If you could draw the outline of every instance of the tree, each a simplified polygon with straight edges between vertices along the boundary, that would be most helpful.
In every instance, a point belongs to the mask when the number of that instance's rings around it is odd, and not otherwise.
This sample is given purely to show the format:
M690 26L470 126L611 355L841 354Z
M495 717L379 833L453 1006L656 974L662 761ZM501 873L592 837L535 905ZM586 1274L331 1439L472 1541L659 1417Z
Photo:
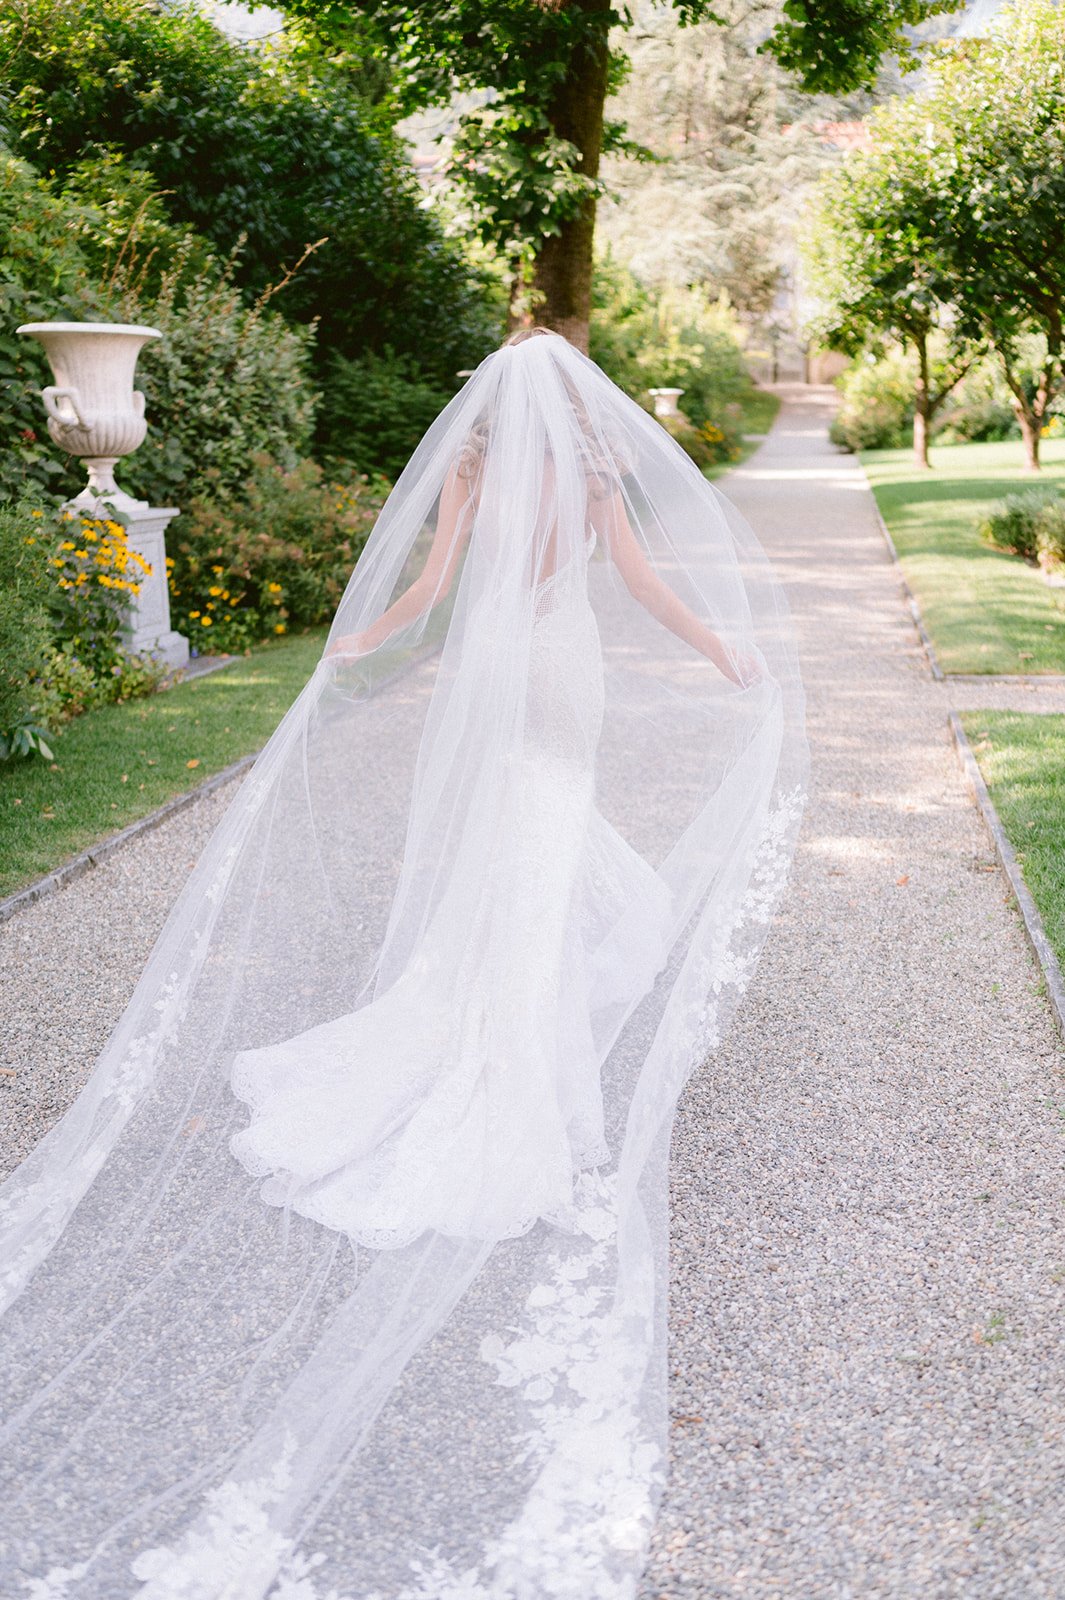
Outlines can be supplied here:
M458 92L477 96L477 103L461 115L453 173L466 187L478 228L509 260L516 289L530 270L538 320L587 347L596 203L603 189L600 167L603 152L625 148L625 130L605 116L607 95L621 83L628 62L617 36L632 26L632 10L621 0L440 0L428 6L391 0L289 0L285 13L356 62L368 53L391 64L394 104L399 112L449 103ZM832 91L868 85L886 51L911 55L906 28L938 12L958 9L964 0L787 0L764 46L811 91ZM709 0L664 0L686 24L721 20Z
M931 65L929 93L914 108L914 122L934 226L936 272L951 294L962 330L991 341L1000 356L1022 434L1029 470L1038 470L1040 433L1050 407L1065 385L1065 13L1049 0L1023 0L1000 11L988 37L939 47ZM1034 371L1027 371L1023 351L1035 335L1043 350Z
M928 183L923 149L924 105L917 99L891 103L869 118L870 148L855 151L822 178L801 235L806 282L820 304L809 325L813 336L830 347L852 355L892 338L915 354L913 445L917 464L927 468L930 429L937 411L980 352L962 329L950 303L954 293L954 279L940 261L937 208Z
M682 27L675 12L639 0L629 41L630 74L607 110L623 116L633 137L655 156L651 161L608 160L604 172L617 203L602 207L598 234L647 284L683 286L699 282L727 295L731 304L748 321L764 319L773 305L792 246L794 199L828 158L826 148L803 123L803 117L820 104L792 88L779 65L756 48L764 32L764 15L747 0L718 0L726 26L705 22Z

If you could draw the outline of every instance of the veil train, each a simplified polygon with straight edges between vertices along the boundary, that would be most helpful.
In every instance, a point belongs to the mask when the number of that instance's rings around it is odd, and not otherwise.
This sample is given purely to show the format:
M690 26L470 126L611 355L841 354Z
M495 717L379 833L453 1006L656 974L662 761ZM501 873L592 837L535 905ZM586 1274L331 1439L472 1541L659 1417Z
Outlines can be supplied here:
M543 335L489 356L429 430L386 504L341 604L322 662L245 781L171 914L128 1008L77 1103L0 1191L0 1290L5 1304L0 1442L0 1593L50 1600L622 1600L635 1595L664 1474L668 1144L674 1105L687 1076L716 1046L754 967L787 873L806 782L801 692L786 605L752 534L661 428L560 337Z

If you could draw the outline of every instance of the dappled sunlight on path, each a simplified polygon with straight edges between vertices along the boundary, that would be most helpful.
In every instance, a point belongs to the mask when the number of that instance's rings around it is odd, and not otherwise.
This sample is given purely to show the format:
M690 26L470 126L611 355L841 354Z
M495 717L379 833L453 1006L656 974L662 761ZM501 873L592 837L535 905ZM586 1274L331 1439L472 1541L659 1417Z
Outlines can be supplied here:
M949 705L995 705L1024 687L934 683L903 598L859 463L827 442L832 392L793 388L761 451L720 485L748 516L786 583L801 633L814 767L811 801L791 890L732 1038L689 1086L674 1135L672 1348L673 1473L643 1600L769 1600L776 1597L1020 1600L1060 1597L1065 1545L1059 1486L1065 1481L1063 1313L1065 1141L1053 1104L1065 1103L1064 1059L1030 954L952 748L946 722Z

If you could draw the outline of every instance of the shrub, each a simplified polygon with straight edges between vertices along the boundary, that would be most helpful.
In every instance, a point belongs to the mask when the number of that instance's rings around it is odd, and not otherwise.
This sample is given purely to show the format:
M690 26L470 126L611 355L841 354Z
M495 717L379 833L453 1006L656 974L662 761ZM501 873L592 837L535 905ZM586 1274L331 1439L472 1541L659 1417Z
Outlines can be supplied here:
M145 394L149 429L144 445L120 467L124 487L157 505L184 504L210 486L216 494L236 491L247 475L249 461L255 454L270 454L291 466L309 445L317 396L311 381L309 358L312 336L309 330L292 328L261 304L245 307L233 281L231 264L196 265L194 244L186 242L164 275L157 297L143 300L132 286L126 290L121 308L123 320L146 322L158 328L164 337L145 347L137 378ZM135 283L135 264L128 277Z
M402 470L422 435L451 396L451 391L423 377L414 361L389 349L381 356L368 351L360 360L334 355L329 364L319 415L319 438L326 453L352 461L362 471L378 471L393 479Z
M862 358L846 371L837 382L842 401L830 427L830 437L835 444L852 451L901 447L909 442L913 419L913 382L909 359L902 350L893 349L881 356Z
M54 575L48 596L53 638L60 647L81 658L95 675L109 675L125 653L121 634L129 614L129 597L139 594L144 579L152 574L149 564L128 543L124 528L116 522L65 511L58 513L58 530L62 536L49 559Z
M992 512L978 523L978 533L984 542L1033 562L1039 558L1038 533L1042 513L1060 497L1057 490L1049 485L1028 490L1005 498L998 509Z
M1045 504L1037 516L1036 531L1037 558L1040 566L1046 574L1057 577L1065 574L1065 498L1059 497Z
M41 516L24 503L0 503L0 761L15 755L48 754L47 746L40 750L40 737L43 733L35 703L34 685L46 662L51 635L46 602L49 588L48 543L41 533Z
M13 754L50 753L40 737L86 709L152 692L167 674L166 666L128 652L121 636L128 617L129 596L138 590L147 565L128 545L123 528L116 523L68 514L24 502L0 508L0 760Z
M286 469L268 456L258 456L238 494L226 499L211 492L193 501L173 528L170 543L173 563L170 576L173 619L199 649L239 651L261 638L327 620L334 611L385 496L386 485L338 467L327 472L308 459Z
M686 418L658 418L674 439L686 452L701 470L709 468L734 458L737 451L723 430L712 423L697 427Z

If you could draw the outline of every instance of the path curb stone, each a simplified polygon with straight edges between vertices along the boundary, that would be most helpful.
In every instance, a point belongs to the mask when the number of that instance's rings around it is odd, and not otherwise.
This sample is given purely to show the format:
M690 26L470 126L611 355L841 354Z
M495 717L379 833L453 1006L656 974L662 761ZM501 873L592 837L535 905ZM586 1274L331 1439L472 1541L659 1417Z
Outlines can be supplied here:
M957 713L949 712L950 729L961 764L992 839L999 863L1009 882L1028 940L1044 974L1049 1002L1059 1029L1065 1039L1065 978L1055 952L1048 939L1036 904L1024 880L1022 870L999 818L972 748Z
M1038 908L1024 880L1022 870L1002 825L957 712L952 709L947 716L957 755L993 842L999 863L1011 887L1028 941L1044 975L1048 999L1058 1028L1065 1039L1065 978L1055 952L1047 937ZM940 666L918 604L906 578L894 543L862 463L862 469L875 509L876 520L900 580L911 616L926 654L933 678L940 682L979 683L1056 684L1064 680L1062 674L1010 678L963 674L945 674Z
M141 835L158 827L179 812L218 790L248 769L257 758L259 752L255 752L229 765L194 788L173 798L149 814L80 853L57 869L0 902L0 925L22 910L70 883L92 868L100 864L125 845Z

